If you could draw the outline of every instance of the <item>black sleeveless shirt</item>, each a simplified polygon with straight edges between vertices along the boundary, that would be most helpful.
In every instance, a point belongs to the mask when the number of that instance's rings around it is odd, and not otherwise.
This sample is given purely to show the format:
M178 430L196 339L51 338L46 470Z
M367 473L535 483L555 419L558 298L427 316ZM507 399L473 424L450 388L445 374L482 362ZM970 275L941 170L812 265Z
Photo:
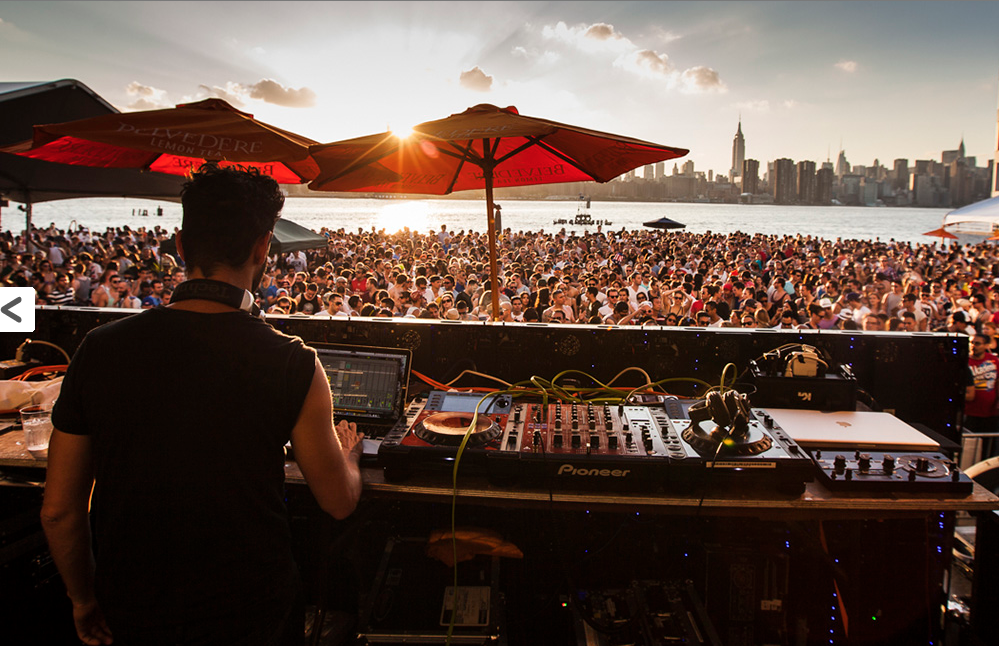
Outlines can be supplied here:
M284 494L284 446L302 408L314 371L315 353L298 339L277 332L263 321L242 312L206 314L159 307L94 329L85 338L67 371L53 414L54 427L66 433L91 435L95 452L96 483L92 505L99 600L110 621L116 615L134 624L156 626L230 614L258 604L269 595L295 594L296 579Z

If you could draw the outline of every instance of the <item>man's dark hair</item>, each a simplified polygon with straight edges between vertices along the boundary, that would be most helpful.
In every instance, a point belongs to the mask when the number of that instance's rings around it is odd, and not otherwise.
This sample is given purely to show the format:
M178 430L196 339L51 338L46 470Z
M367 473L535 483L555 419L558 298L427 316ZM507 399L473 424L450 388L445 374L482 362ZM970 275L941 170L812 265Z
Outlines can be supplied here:
M219 263L236 268L248 260L254 243L273 229L284 203L284 197L276 181L254 169L245 169L204 165L185 184L181 195L183 208L182 241L186 264L210 275Z

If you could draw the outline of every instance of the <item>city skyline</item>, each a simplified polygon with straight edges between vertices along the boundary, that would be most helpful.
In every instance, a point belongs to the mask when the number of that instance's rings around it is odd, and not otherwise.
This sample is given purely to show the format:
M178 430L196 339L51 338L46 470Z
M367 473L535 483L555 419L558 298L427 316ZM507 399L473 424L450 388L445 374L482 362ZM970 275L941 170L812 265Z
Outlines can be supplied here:
M999 93L999 43L992 32L999 19L999 2L786 2L384 3L46 2L0 2L0 45L5 81L45 81L76 77L123 111L161 107L212 96L222 97L262 120L323 142L350 138L440 118L479 103L516 106L525 114L686 148L697 169L729 176L736 123L741 122L747 158L834 161L842 148L853 165L890 164L894 158L935 159L964 139L967 154L984 166L995 154L997 97Z

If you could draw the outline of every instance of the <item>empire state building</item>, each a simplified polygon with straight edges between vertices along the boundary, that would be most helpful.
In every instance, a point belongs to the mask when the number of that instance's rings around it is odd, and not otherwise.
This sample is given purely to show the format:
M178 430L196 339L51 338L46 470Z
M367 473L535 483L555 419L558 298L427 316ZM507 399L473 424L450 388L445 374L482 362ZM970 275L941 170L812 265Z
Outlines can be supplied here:
M730 173L733 182L736 177L740 177L742 174L743 163L745 158L745 140L741 128L741 118L740 118L736 135L734 137L732 153L732 167Z

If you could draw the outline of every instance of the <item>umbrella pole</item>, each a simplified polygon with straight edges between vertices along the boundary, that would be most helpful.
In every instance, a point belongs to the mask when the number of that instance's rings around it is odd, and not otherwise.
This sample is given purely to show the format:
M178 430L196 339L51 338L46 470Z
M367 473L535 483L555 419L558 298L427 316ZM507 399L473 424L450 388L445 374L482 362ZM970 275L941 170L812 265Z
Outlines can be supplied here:
M33 253L33 249L31 233L32 225L32 203L30 193L29 191L25 191L26 202L25 203L25 234L26 238L25 243L25 247L28 254Z
M483 166L487 208L488 243L489 249L490 277L491 303L492 307L492 317L494 321L499 320L499 302L497 254L497 244L494 215L493 188L493 170L492 165Z

